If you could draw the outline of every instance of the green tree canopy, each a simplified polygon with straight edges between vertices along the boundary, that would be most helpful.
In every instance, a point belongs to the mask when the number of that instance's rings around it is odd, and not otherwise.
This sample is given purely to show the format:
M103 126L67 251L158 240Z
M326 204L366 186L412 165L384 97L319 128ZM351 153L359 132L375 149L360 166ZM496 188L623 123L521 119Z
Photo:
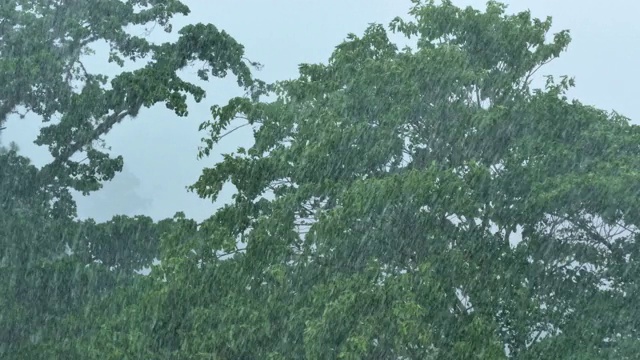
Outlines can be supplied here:
M77 318L91 306L104 306L106 300L117 288L138 289L141 277L135 271L149 265L159 255L161 235L175 226L172 218L155 223L150 218L117 216L105 223L76 220L76 206L69 191L73 189L86 193L97 189L122 169L122 157L110 158L100 140L118 123L128 117L136 118L142 108L163 103L178 116L186 117L188 96L199 102L205 97L205 91L199 84L187 82L177 74L187 66L201 65L198 75L201 80L233 74L249 96L255 94L261 86L261 82L252 78L251 69L255 64L244 58L244 48L225 32L210 24L192 24L180 29L178 41L157 44L128 32L132 26L162 25L167 32L171 32L171 17L189 13L188 7L176 0L98 0L77 1L17 0L0 3L0 130L4 129L10 116L33 112L47 124L34 142L48 148L54 160L39 170L13 146L0 152L0 358L83 359L88 351L76 347L80 336L93 334ZM134 70L121 72L112 78L100 73L90 73L83 63L83 56L92 54L92 47L101 42L109 46L109 61L123 67L126 61L145 63ZM78 153L84 153L85 160L76 161ZM99 320L98 314L88 321Z
M75 318L93 304L104 305L117 288L138 288L141 276L135 272L151 265L153 260L159 256L161 235L175 227L173 219L156 222L145 216L130 217L118 216L105 223L96 223L92 220L79 221L75 219L75 204L66 186L59 183L42 184L38 182L39 170L24 157L19 155L16 146L2 148L0 154L0 357L22 359L47 359L52 358L83 359L83 353L71 339L84 335L85 328Z
M230 182L238 189L233 203L218 212L203 225L217 234L212 249L234 249L239 238L246 246L247 278L272 283L265 269L291 267L289 298L304 297L286 310L299 320L296 330L303 333L304 352L309 358L451 358L499 358L505 352L514 358L631 358L638 349L637 270L640 180L640 130L622 116L566 99L566 92L574 81L565 77L558 82L550 77L542 90L529 86L537 69L560 55L571 39L564 30L546 40L552 19L533 19L528 11L506 16L504 5L490 1L485 11L458 8L449 1L440 3L416 1L411 13L413 21L393 20L390 30L418 40L415 48L397 49L382 25L371 25L360 38L354 34L336 48L327 64L302 64L298 79L277 83L277 101L263 103L240 97L213 111L214 121L204 125L211 131L213 145L236 116L241 113L255 128L255 145L225 156L222 162L204 172L193 188L201 197L216 198L223 184ZM287 359L292 352L278 352L283 336L273 336L274 344L256 343L255 358L269 347ZM263 330L267 323L257 317L251 334Z
M204 198L216 200L224 184L232 183L238 191L231 202L200 224L179 214L156 225L145 218L117 217L105 224L84 223L74 249L76 256L105 261L100 273L80 279L112 281L63 314L44 307L28 329L51 313L57 314L55 325L44 328L41 341L18 326L23 354L61 358L138 359L635 359L640 349L638 332L640 209L640 129L615 112L608 112L566 98L573 79L548 77L542 90L530 86L539 69L560 55L571 41L567 30L550 36L551 20L534 19L529 12L506 15L504 5L491 1L484 11L456 7L449 1L415 1L408 20L395 19L388 28L374 23L360 37L351 33L324 64L301 64L299 77L271 85L277 98L262 102L258 96L244 96L212 109L213 120L200 126L211 133L200 155L207 156L239 114L254 127L255 145L224 155L223 161L205 170L191 189ZM161 259L148 276L119 276L154 259ZM388 39L391 32L416 40L415 47L400 49ZM13 324L35 313L22 308Z
M188 7L178 0L98 0L76 1L21 0L4 2L0 7L0 126L4 125L8 116L23 109L41 116L44 122L50 124L42 129L35 143L48 147L54 161L41 173L45 180L56 176L66 181L67 185L84 192L98 190L101 181L111 179L122 167L122 157L111 158L101 149L98 140L124 118L137 116L141 108L163 103L178 116L187 116L187 96L198 102L206 95L204 89L197 84L183 80L178 74L179 70L195 64L203 65L197 75L203 80L208 80L209 76L224 77L231 72L237 77L239 85L250 91L256 90L260 83L253 80L250 70L253 64L244 58L244 48L225 32L218 30L213 24L198 24L188 25L178 31L180 36L177 41L156 44L127 32L127 27L160 24L168 32L172 31L170 20L175 15L190 13ZM89 73L82 62L82 56L92 53L92 47L98 42L106 42L109 47L109 61L123 67L126 59L133 62L145 60L145 65L133 71L123 71L112 78L100 73ZM84 152L88 162L75 161L70 158L80 152Z

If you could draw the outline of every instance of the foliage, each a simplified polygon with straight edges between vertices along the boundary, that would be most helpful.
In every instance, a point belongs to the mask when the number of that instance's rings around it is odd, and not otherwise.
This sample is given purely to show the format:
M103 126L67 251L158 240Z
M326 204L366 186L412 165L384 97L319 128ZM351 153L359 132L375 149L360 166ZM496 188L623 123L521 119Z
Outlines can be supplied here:
M249 67L256 64L245 61L243 47L225 32L210 24L189 25L179 30L179 39L175 42L156 44L127 32L127 27L159 24L168 32L172 31L170 20L173 16L189 14L189 8L177 0L96 0L78 1L21 0L6 2L0 6L0 97L0 128L9 116L22 108L41 116L48 126L42 128L35 144L47 146L54 159L41 174L45 182L54 177L65 179L65 184L83 192L98 190L102 181L111 179L122 167L122 157L111 158L101 150L97 141L123 119L137 116L141 108L163 103L178 116L187 116L187 95L199 103L206 94L202 87L179 78L177 71L200 62L203 67L197 72L201 80L208 80L209 76L224 77L230 72L237 77L239 85L253 92L261 83L252 79ZM92 46L98 42L106 42L109 46L109 62L123 67L126 60L134 62L146 59L147 64L133 71L123 71L111 79L103 74L88 72L82 61L82 56L93 54ZM72 160L72 156L83 151L88 162Z
M64 349L73 338L83 333L71 319L91 304L102 301L119 287L137 285L139 276L133 272L149 265L159 255L160 235L171 228L173 221L169 219L155 223L149 218L140 216L132 218L118 216L105 223L96 224L93 220L75 221L75 205L68 190L60 184L41 185L37 182L39 170L18 153L18 148L2 150L0 157L0 294L0 358L83 358L82 352L75 355Z
M211 131L213 145L238 113L255 126L255 146L225 156L224 161L205 171L192 189L202 196L215 198L226 181L238 188L234 203L214 215L205 225L216 229L230 247L239 237L246 245L246 260L260 269L275 266L316 267L312 283L299 286L317 289L298 313L304 318L305 352L311 358L427 357L410 353L417 348L437 350L437 358L500 358L497 343L504 344L511 358L630 358L638 345L638 317L632 304L638 300L636 261L639 218L639 129L618 114L605 112L565 98L573 79L549 80L544 89L530 89L530 81L539 68L558 56L570 42L566 30L555 34L551 42L544 42L552 21L532 19L528 12L505 16L503 5L490 1L485 12L458 8L446 1L441 4L417 2L411 12L416 21L393 20L390 29L418 40L416 48L397 49L381 25L371 25L361 38L353 35L337 47L327 64L302 64L299 78L277 84L278 100L263 104L239 98L212 110L215 120L203 126ZM393 329L410 310L394 313L397 298L410 305L413 296L423 302L414 306L416 324L407 338ZM424 296L420 286L410 281L399 289L394 287L414 277L428 282L420 272L426 265L437 289ZM371 262L384 275L385 301L377 300L378 288L366 277ZM294 289L295 296L305 296L301 289Z
M506 16L504 5L491 1L484 12L456 7L451 2L414 1L411 21L395 19L388 28L372 24L361 37L352 34L336 48L326 64L301 64L299 78L274 84L276 99L267 103L256 96L232 99L226 106L212 106L213 120L200 126L211 133L200 155L207 156L238 114L254 126L255 145L224 156L224 160L205 171L191 189L202 197L216 199L225 183L237 188L233 201L199 224L180 213L157 224L144 217L117 217L105 224L71 221L72 203L57 217L7 215L16 230L6 230L13 247L22 246L15 234L23 235L30 252L59 248L69 238L74 254L25 271L30 277L23 287L0 280L10 295L0 298L12 311L2 311L0 329L18 329L3 335L26 358L139 359L362 359L633 359L640 350L637 304L639 299L640 129L619 114L606 112L565 97L574 80L549 78L544 89L531 89L531 80L541 66L558 57L570 41L567 31L558 32L547 42L551 20L533 19L528 11ZM56 207L49 199L65 197L34 182L24 199L10 198L12 210L22 201L29 204L27 215L51 212ZM16 165L7 173L39 177L36 170L14 153L2 161ZM54 294L50 301L34 302L37 307L27 310L17 298L19 289L29 294ZM400 49L388 39L388 30L416 40L416 47ZM156 259L149 276L137 276L132 271ZM44 234L24 226L32 221L51 230ZM31 184L1 179L2 189ZM64 295L59 278L73 291ZM40 329L41 338L34 342L32 329Z
M188 14L189 9L178 0L80 1L18 0L0 4L0 130L12 114L36 113L45 124L35 142L48 147L54 160L39 170L14 148L4 149L0 155L0 316L0 358L84 358L83 351L77 352L70 345L85 329L72 319L93 304L100 303L117 288L137 286L140 276L133 272L149 265L159 252L160 236L174 225L171 219L157 223L144 216L131 218L118 216L105 223L75 220L75 204L69 192L70 187L86 193L100 188L101 182L112 178L122 167L122 157L111 158L101 147L101 138L126 117L137 117L141 108L163 103L178 116L187 116L187 96L199 102L206 96L202 87L178 77L178 71L188 66L201 65L198 75L201 80L234 74L239 84L252 95L262 84L251 77L251 67L258 65L245 59L243 47L225 32L210 24L193 24L180 29L178 41L156 44L128 32L132 27L158 24L171 33L171 17ZM126 61L146 63L131 71L123 71L112 78L100 73L90 73L84 65L84 56L93 54L92 46L102 41L109 46L109 62L123 67ZM86 159L77 161L77 155L83 151Z

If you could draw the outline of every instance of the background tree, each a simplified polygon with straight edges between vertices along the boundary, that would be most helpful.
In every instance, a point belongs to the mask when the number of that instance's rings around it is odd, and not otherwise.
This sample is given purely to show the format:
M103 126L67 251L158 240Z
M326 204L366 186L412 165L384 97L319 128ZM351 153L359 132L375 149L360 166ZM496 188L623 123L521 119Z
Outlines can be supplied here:
M142 37L131 35L126 28L158 24L171 33L170 19L177 14L188 15L189 9L178 0L81 1L19 0L0 4L0 128L4 128L9 117L33 112L49 125L41 129L36 144L48 147L54 160L39 170L15 148L4 149L0 155L0 318L0 358L84 358L88 350L77 347L78 341L88 328L77 320L84 310L106 304L104 299L116 289L140 288L140 277L134 271L150 264L159 254L160 236L174 225L171 219L155 223L148 217L117 217L100 225L92 221L76 221L75 205L69 192L71 188L87 193L96 189L122 169L122 157L111 158L101 147L101 138L126 117L136 118L142 108L162 102L178 116L187 116L187 97L191 96L199 103L206 93L198 84L187 82L178 76L178 71L194 64L203 65L197 74L202 80L234 74L240 86L253 96L262 84L253 79L250 70L255 64L244 58L244 49L230 35L210 24L193 24L180 29L178 41L155 44ZM101 40L109 45L109 61L123 67L126 61L136 62L144 59L147 63L134 70L121 72L112 78L100 73L90 73L83 64L83 55L93 54L91 47ZM83 153L85 160L79 161L73 156ZM98 313L88 321L99 319Z
M52 358L83 359L85 352L75 342L85 334L86 327L76 319L95 303L104 307L107 298L112 299L112 293L118 289L140 287L143 276L136 273L159 256L161 235L173 227L173 220L169 219L154 223L150 218L141 216L135 217L116 216L111 221L96 224L93 220L79 221L75 219L75 204L67 188L59 182L43 186L37 181L39 170L24 157L18 154L18 149L14 145L0 151L0 294L0 357L11 359L47 359ZM90 322L98 320L97 312L92 312L92 318L83 320Z
M124 118L137 116L141 108L163 103L178 116L187 116L186 96L192 96L198 103L205 95L205 91L196 84L181 79L176 73L187 66L199 63L203 66L197 73L201 80L208 80L209 76L224 77L230 72L236 75L239 85L250 91L256 90L260 83L253 80L250 71L251 63L244 59L244 48L226 33L209 24L188 25L179 30L180 38L175 42L155 44L142 37L132 35L126 31L126 27L159 24L168 32L172 31L170 20L176 14L188 14L189 8L178 0L147 1L143 0L108 0L62 1L38 0L4 2L0 10L0 126L4 125L8 116L22 109L36 113L52 125L42 128L35 144L48 146L54 161L40 173L47 178L57 176L75 189L86 192L98 189L101 181L111 179L122 167L122 157L111 158L100 149L98 140ZM111 79L103 74L88 72L82 62L82 56L92 53L91 45L103 40L110 46L109 61L123 67L126 59L132 61L147 60L147 64L133 71L123 71ZM72 156L83 151L88 162L72 161Z

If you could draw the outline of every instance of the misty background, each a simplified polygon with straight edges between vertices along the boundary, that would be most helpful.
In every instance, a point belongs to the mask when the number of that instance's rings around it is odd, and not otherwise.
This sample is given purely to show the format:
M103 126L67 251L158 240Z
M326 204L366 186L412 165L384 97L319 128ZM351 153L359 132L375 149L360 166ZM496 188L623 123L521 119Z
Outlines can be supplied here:
M204 167L209 167L222 159L221 154L232 152L239 146L250 146L252 142L251 128L246 127L224 138L209 158L198 160L197 154L201 139L208 134L198 132L198 124L211 118L209 107L215 104L225 104L228 99L242 94L232 77L221 80L215 79L204 86L208 95L199 105L191 100L188 118L179 118L161 104L141 111L136 119L127 118L104 137L113 155L123 155L125 169L101 190L88 196L76 195L79 217L104 221L116 214L132 215L145 214L157 220L173 216L178 211L183 211L187 217L200 221L208 217L222 204L230 200L233 190L227 187L216 204L184 189L196 181ZM388 24L396 15L405 15L411 6L410 0L316 0L240 1L182 0L191 8L191 15L173 18L173 34L166 34L161 27L131 29L135 35L149 34L154 43L175 40L179 29L190 23L210 23L227 32L245 46L247 58L263 64L262 70L253 72L256 77L269 82L297 77L298 64L326 62L334 48L351 32L360 36L370 22ZM639 54L640 28L637 24L640 3L626 0L598 1L511 0L502 2L509 4L508 13L530 9L534 17L552 16L554 24L551 33L570 28L572 40L567 52L539 71L534 86L542 86L542 75L568 75L576 78L576 86L569 94L587 104L618 112L632 119L640 119L640 110L636 105L637 88L640 81ZM24 155L30 157L38 167L52 160L47 150L32 144L42 125L40 118L29 114L23 119L14 116L9 119L2 133L2 143L16 142ZM90 71L114 75L123 70L107 62L108 48L105 43L95 43L93 47L96 53L82 60ZM484 9L486 1L454 0L454 4ZM197 81L195 67L181 73L190 81ZM132 64L137 68L144 64Z

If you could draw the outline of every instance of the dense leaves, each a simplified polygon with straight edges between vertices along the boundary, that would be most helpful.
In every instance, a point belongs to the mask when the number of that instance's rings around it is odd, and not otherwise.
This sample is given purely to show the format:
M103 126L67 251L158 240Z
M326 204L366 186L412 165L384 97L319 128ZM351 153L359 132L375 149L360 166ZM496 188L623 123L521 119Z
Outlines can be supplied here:
M52 123L42 129L35 143L48 146L54 161L46 167L41 176L46 180L55 176L65 180L67 185L84 192L97 190L102 180L110 180L122 167L122 157L112 159L100 149L99 139L125 118L138 116L140 109L162 102L178 116L187 116L187 95L199 103L205 95L204 89L179 77L177 71L199 62L203 66L197 75L205 81L211 76L224 77L231 72L237 77L239 85L249 90L256 90L260 84L252 79L250 69L251 63L244 59L244 48L225 32L210 24L189 25L179 30L180 37L176 42L156 44L126 31L126 27L160 24L169 33L172 29L170 21L174 15L188 14L189 8L177 0L148 1L144 0L95 0L79 1L21 0L4 2L0 9L0 127L4 124L9 116L21 109L41 115L44 122ZM83 63L83 56L94 53L91 46L100 41L106 42L110 49L108 61L123 67L126 60L134 62L146 59L146 65L133 71L123 71L111 79L104 74L88 72ZM83 151L88 162L72 160L72 156Z
M2 197L0 216L0 316L0 358L83 358L82 353L68 352L69 343L84 332L71 320L94 302L100 302L117 288L136 284L141 276L134 272L150 265L159 254L161 234L172 228L174 222L170 219L155 223L150 218L141 216L132 218L118 216L105 223L96 224L93 220L75 221L75 205L67 189L59 184L38 185L38 169L17 153L15 146L0 153L0 193Z
M411 12L416 22L393 21L390 29L418 38L416 48L397 49L382 26L372 25L361 38L354 35L337 47L327 64L301 64L299 78L277 84L279 98L271 103L253 103L239 99L213 111L217 121L206 124L215 140L239 112L255 125L255 146L226 156L225 161L206 171L192 188L204 197L215 197L228 180L239 190L234 203L209 219L211 226L227 228L229 238L241 237L247 244L247 256L272 265L291 260L297 267L310 262L323 265L313 282L320 288L336 282L340 293L349 298L349 289L361 289L351 294L362 302L339 309L340 317L321 330L333 337L321 349L330 357L399 357L417 345L403 342L388 324L376 329L376 316L392 311L394 301L383 302L382 309L368 293L377 289L358 275L365 273L373 260L387 277L384 287L428 264L443 296L450 300L435 316L429 316L427 304L414 318L425 317L413 338L435 331L429 345L438 350L438 358L497 358L490 334L506 347L508 356L519 358L568 358L578 351L579 357L630 357L629 344L637 342L637 316L631 316L638 293L633 273L638 234L639 130L624 118L567 99L565 95L573 80L549 78L545 89L530 89L531 79L539 68L559 55L569 42L568 32L556 33L548 44L544 40L552 22L532 19L528 12L504 16L504 6L490 1L485 12L457 8L449 3L417 3ZM338 300L330 295L312 297L324 322ZM352 332L365 326L373 330L354 348L349 333L339 334L341 324ZM476 324L483 330L470 334L463 323ZM421 287L408 284L403 290L416 295ZM372 356L372 346L388 352ZM309 339L304 348L313 348L318 343ZM313 316L304 329L312 332ZM262 197L271 190L273 200ZM381 345L388 336L393 341Z
M373 24L361 36L349 35L324 64L301 64L299 78L270 85L276 96L269 103L254 95L232 99L226 106L212 106L213 120L200 126L210 134L200 155L208 155L239 114L254 127L255 145L224 156L223 161L205 170L191 189L204 198L216 199L225 184L232 183L238 191L231 202L200 224L181 215L156 223L145 217L116 217L105 223L75 221L64 182L44 187L40 182L16 181L17 177L38 178L38 171L13 151L3 153L2 191L8 205L1 218L7 225L5 258L15 261L2 269L26 279L21 285L3 276L1 349L14 358L295 359L633 359L640 350L638 304L640 200L640 129L622 116L566 99L573 80L548 78L543 89L533 89L530 82L544 64L558 57L571 40L566 30L549 37L551 21L532 18L528 11L508 16L503 5L490 1L485 11L458 8L450 2L414 1L410 21L395 19L388 28ZM173 70L181 60L172 56L202 39L183 34L177 46L153 47L167 63L140 72L154 78L164 65ZM417 40L413 48L400 49L389 40L389 31ZM144 87L133 73L117 78ZM233 64L228 58L216 56L214 64ZM25 256L36 256L41 266L20 266L34 261ZM149 276L137 275L134 270L151 267ZM55 257L67 244L73 254ZM212 66L214 73L225 71L227 65ZM197 51L191 56L213 61ZM64 148L76 140L59 140Z
M52 184L44 188L35 186L39 171L13 148L0 154L0 179L3 209L0 213L0 290L2 294L0 298L0 356L4 358L35 359L63 358L68 359L84 359L92 350L80 341L84 336L93 336L100 313L108 317L120 315L120 306L112 301L117 297L120 303L128 298L119 292L137 299L143 294L144 276L137 273L160 256L161 235L172 231L179 224L171 218L157 222L145 216L128 217L118 216L104 223L96 223L92 220L80 221L74 219L75 206L66 188Z
M250 70L255 64L244 59L244 48L225 32L210 24L193 24L180 29L178 41L156 44L130 33L131 27L159 24L168 32L172 31L170 20L175 15L188 14L189 9L178 0L82 1L18 0L0 4L0 130L10 125L11 116L33 112L46 122L35 142L48 147L54 160L39 170L12 147L0 153L0 345L0 358L85 358L86 349L79 349L74 341L82 334L92 334L73 319L123 286L137 288L140 276L134 272L148 266L159 255L161 235L174 226L171 219L156 223L144 216L131 218L118 216L103 224L75 220L75 205L69 192L71 187L84 193L99 189L101 182L111 179L122 167L122 157L111 158L102 147L101 137L126 117L136 117L142 109L162 102L178 116L186 116L188 95L199 103L206 93L198 84L189 83L178 76L178 71L194 64L201 64L200 80L234 74L239 84L251 94L260 87L260 82L253 79ZM111 78L103 74L89 72L82 62L93 52L91 47L100 42L106 43L110 48L108 61L123 67L126 62L145 61L133 71L123 71Z

